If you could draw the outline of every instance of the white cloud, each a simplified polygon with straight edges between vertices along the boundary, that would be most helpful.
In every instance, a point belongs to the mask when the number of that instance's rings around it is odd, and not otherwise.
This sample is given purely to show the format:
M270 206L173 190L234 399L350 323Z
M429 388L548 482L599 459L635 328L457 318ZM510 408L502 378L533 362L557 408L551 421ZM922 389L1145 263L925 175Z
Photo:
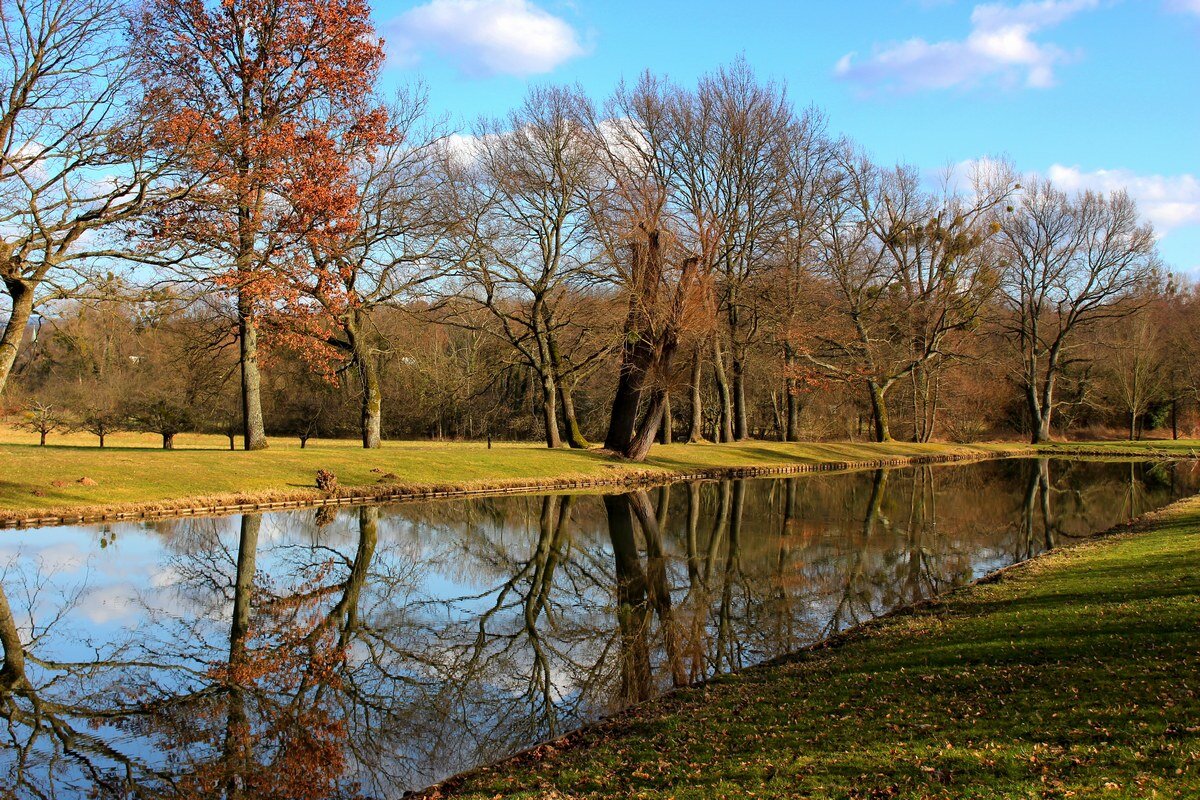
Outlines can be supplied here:
M1047 88L1055 83L1054 67L1073 59L1072 54L1053 44L1036 42L1033 34L1059 24L1076 14L1099 6L1099 0L1037 0L1012 6L995 3L978 5L972 10L970 31L965 39L933 42L918 38L878 48L870 58L859 60L856 53L848 53L837 62L834 72L837 77L870 87L882 87L905 91L976 86L990 81L1006 87Z
M1124 189L1136 203L1140 214L1151 222L1160 237L1181 229L1194 227L1200 230L1200 177L1187 173L1172 175L1140 174L1128 169L1101 169L1086 171L1077 166L1070 166L1054 163L1046 170L1025 173L1025 182L1038 178L1046 178L1059 189L1072 194L1088 190L1107 194ZM954 164L950 170L951 182L960 188L969 185L971 176L980 170L993 170L1001 162L985 157Z
M1156 175L1141 175L1125 169L1084 171L1078 167L1053 164L1046 173L1051 182L1064 191L1073 192L1088 190L1108 192L1124 188L1136 202L1142 215L1154 224L1156 230L1161 236L1184 227L1200 226L1200 178L1190 174L1168 176Z
M1166 0L1165 4L1168 10L1176 12L1196 15L1200 17L1200 0Z
M585 50L575 29L564 20L544 10L529 0L431 0L404 13L391 24L389 41L392 57L410 63L415 62L423 51L432 50L455 63L463 73L474 76L501 74L526 75L550 72L570 59L584 54Z

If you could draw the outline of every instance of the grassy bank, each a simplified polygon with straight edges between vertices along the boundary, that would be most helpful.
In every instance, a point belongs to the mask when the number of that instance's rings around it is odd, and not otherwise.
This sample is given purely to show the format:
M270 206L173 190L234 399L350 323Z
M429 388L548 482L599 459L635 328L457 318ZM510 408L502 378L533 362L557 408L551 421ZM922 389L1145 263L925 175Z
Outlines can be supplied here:
M558 743L431 791L433 797L658 798L775 797L868 798L1197 797L1200 785L1200 498L1192 498L1152 516L1139 532L1094 540L1009 570L994 582L972 587L913 612L878 621L827 648L674 694Z
M595 450L550 450L532 443L498 443L491 449L480 443L388 442L381 450L365 451L348 440L314 440L303 450L292 440L274 440L269 450L257 452L229 451L224 436L179 435L175 451L159 450L155 438L137 434L115 434L103 451L86 435L53 436L48 447L38 447L32 434L0 428L0 521L79 513L151 511L254 502L314 500L323 496L313 488L317 469L334 471L344 490L363 497L410 490L491 488L518 485L609 482L637 477L650 478L727 469L788 467L793 465L949 456L971 457L1032 450L1015 442L968 445L893 443L805 443L751 442L723 445L676 445L655 447L645 464L628 463ZM1186 454L1200 442L1138 445L1138 452L1157 453L1170 445L1176 454ZM1129 452L1130 444L1108 443L1101 452Z

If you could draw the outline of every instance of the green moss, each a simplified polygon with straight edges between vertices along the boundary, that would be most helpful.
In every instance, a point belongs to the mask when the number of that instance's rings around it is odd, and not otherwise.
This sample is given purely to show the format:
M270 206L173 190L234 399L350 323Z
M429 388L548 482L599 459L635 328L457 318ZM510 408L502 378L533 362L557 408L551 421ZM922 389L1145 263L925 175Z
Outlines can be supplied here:
M1163 512L1142 532L1087 543L1010 570L994 583L971 587L916 612L879 621L839 646L804 655L791 663L755 669L670 696L587 731L566 743L467 777L442 789L451 797L618 797L671 798L764 797L871 798L1200 797L1200 499L1192 499Z

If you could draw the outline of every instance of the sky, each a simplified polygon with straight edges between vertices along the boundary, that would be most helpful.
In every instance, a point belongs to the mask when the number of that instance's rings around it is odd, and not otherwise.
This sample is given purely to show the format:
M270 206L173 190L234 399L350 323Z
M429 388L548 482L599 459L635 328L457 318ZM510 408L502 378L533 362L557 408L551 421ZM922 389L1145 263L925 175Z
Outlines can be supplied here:
M763 79L782 81L797 107L814 105L826 111L832 131L852 137L883 163L903 162L935 174L944 168L992 155L1007 157L1023 172L1044 175L1066 190L1127 188L1160 235L1160 249L1170 270L1200 278L1200 0L1044 0L974 3L957 0L692 0L374 0L374 17L389 54L382 81L386 92L419 79L427 85L433 109L464 129L481 116L499 116L519 103L531 84L575 83L599 101L623 78L632 80L648 69L684 85L742 55Z

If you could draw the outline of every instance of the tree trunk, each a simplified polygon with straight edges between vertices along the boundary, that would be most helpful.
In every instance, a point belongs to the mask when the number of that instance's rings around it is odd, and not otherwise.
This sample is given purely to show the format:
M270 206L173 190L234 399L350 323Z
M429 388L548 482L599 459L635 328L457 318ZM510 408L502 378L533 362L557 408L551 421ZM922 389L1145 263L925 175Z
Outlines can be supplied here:
M889 473L887 469L877 469L874 473L871 492L866 515L863 526L863 542L869 541L872 537L876 525L880 517Z
M98 434L99 442L99 446L102 450L105 446L105 433L102 432Z
M623 454L628 459L639 462L644 461L653 443L662 421L662 415L667 395L666 390L660 388L653 391L644 417L629 445Z
M1053 404L1053 395L1055 383L1055 360L1047 364L1047 373L1039 393L1036 383L1036 378L1032 381L1027 381L1026 395L1033 425L1032 444L1038 444L1051 441L1051 423Z
M732 390L733 416L733 432L735 440L742 441L750 438L750 433L745 393L745 358L731 355L731 366L733 375Z
M647 624L648 605L646 576L641 567L635 535L633 510L628 497L616 495L604 495L604 502L615 565L617 618L620 634L619 656L620 700L625 703L636 703L649 699L651 676Z
M770 394L773 422L776 438L780 441L785 441L785 433L783 420L777 390L771 389Z
M680 687L687 683L686 677L677 647L676 626L674 619L662 537L666 522L666 511L669 500L669 485L662 488L659 511L656 516L645 490L640 490L625 496L639 522L642 531L646 549L646 564L647 596L660 621L660 629L667 661L672 674L674 687Z
M690 385L690 396L691 400L690 417L688 436L688 443L704 442L701 386L702 372L701 351L698 345L693 352Z
M650 309L655 305L662 273L662 264L658 232L648 232L644 242L636 243L631 247L630 266L631 284L627 315L623 328L623 343L617 390L614 397L609 426L605 439L605 447L616 452L627 452L631 447L637 428L637 417L645 383L653 367L656 358Z
M162 448L165 450L174 450L174 433L162 433Z
M542 403L542 408L546 442L549 448L559 448L562 444L558 428L557 413L557 394L554 380L551 372L547 369L541 373Z
M583 434L577 419L572 393L565 379L559 378L558 383L558 394L563 413L563 424L566 430L567 442L571 448L580 449L586 449L590 447L590 443Z
M261 514L244 514L241 521L234 588L234 597L229 642L227 686L228 690L226 729L223 760L229 772L226 790L226 797L240 797L238 776L243 774L250 756L251 744L248 716L245 705L245 690L239 682L242 669L247 660L247 641L249 637L258 541L261 524Z
M256 567L257 547L262 518L261 514L244 514L241 519L239 544L237 556L233 610L231 626L229 660L230 664L237 664L244 660L246 652L246 642L249 631L252 594Z
M573 449L586 449L590 447L590 443L583 435L576 416L572 392L568 379L564 372L561 356L556 337L549 328L549 322L547 318L547 343L553 377L557 389L557 393L562 412L562 422L565 429L567 444Z
M27 681L25 666L25 652L18 627L2 586L0 586L0 649L3 653L3 660L0 664L0 691L10 692L26 687Z
M795 367L795 355L792 348L789 344L785 349L785 385L786 391L785 440L789 442L799 441L799 422L800 404L797 392L798 387L796 379L792 372Z
M1050 415L1046 412L1038 422L1038 426L1033 437L1033 443L1038 444L1051 441L1050 426Z
M733 412L731 392L730 387L724 366L724 358L720 346L719 340L714 339L714 370L720 405L719 424L717 440L725 443L733 441L733 433L732 422Z
M361 439L364 449L377 449L381 447L381 415L382 399L377 360L362 330L361 310L355 310L343 326L357 367L362 395L361 402L360 425Z
M1129 439L1131 442L1136 440L1137 436L1136 425L1136 416L1135 412L1131 410L1128 415L1128 425Z
M1178 440L1179 436L1178 421L1178 397L1172 397L1171 412L1172 436L1172 440Z
M793 387L788 388L786 400L785 429L785 440L789 442L796 442L800 441L799 429L799 418L800 406L799 399L796 395Z
M2 395L16 359L29 321L32 316L34 297L34 291L32 286L21 280L5 279L5 285L11 297L11 307L8 320L0 337L0 395Z
M249 304L244 297L239 297L239 325L242 409L243 415L243 445L246 450L259 450L268 448L262 411L261 394L261 378L258 361L258 332L256 322L251 318Z
M664 397L664 404L659 432L659 443L666 445L673 444L673 420L672 416L669 391Z
M892 441L889 425L888 413L886 404L885 389L872 379L868 381L868 386L875 432L875 441L880 443Z
M343 632L339 645L345 647L352 633L359 627L358 614L359 599L363 588L367 581L372 560L377 546L378 536L379 506L360 506L358 523L359 533L359 541L347 580L340 607L343 621L342 628Z
M611 411L609 428L604 443L605 447L616 452L620 452L627 448L636 430L638 405L640 404L643 378L641 366L633 364L633 357L628 357L623 359L618 380L618 384Z
M299 436L300 445L300 449L306 449L307 442L309 437L305 435Z
M39 446L45 447L47 435L47 432L44 430L39 431L40 437Z

